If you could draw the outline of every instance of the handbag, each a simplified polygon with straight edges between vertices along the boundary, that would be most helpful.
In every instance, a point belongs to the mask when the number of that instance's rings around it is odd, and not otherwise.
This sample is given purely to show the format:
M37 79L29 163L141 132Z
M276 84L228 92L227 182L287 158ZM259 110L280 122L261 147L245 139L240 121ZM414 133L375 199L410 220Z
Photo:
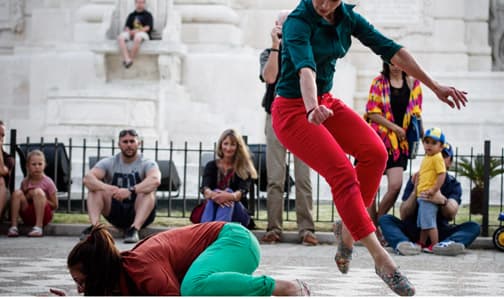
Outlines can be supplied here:
M202 215L204 211L206 204L208 200L204 199L206 200L203 201L193 208L192 212L191 210L190 221L195 224L202 222L201 221Z
M420 121L418 117L412 114L411 118L410 123L406 132L406 136L408 143L408 155L409 159L415 159L417 155L420 142L420 125L419 123Z

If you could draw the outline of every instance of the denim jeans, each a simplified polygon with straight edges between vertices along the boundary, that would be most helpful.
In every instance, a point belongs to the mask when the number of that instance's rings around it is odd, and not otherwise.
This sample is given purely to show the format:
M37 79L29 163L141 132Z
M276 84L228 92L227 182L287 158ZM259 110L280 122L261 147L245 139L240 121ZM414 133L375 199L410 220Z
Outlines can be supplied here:
M213 221L238 222L247 227L250 221L250 217L248 214L246 209L241 202L235 202L229 207L225 206L221 207L213 201L207 198L207 202L201 218L201 223ZM230 189L226 189L225 192L234 192Z
M416 227L416 221L405 222L392 215L385 215L380 218L378 222L383 234L383 235L392 248L396 249L397 244L404 241L417 242L419 238L420 229ZM480 224L470 221L457 225L438 225L439 237L439 241L451 241L461 243L468 247L476 238L480 233Z

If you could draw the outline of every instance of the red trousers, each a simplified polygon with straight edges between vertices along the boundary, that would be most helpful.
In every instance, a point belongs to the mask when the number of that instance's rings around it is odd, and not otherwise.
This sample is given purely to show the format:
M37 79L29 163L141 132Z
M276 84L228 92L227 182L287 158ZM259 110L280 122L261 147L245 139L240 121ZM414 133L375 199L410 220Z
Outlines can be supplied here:
M325 178L331 189L333 200L339 214L353 237L356 241L373 233L376 229L365 208L372 203L379 186L388 156L385 146L376 133L359 115L340 100L328 93L318 97L319 104L324 105L333 111L334 115L326 120L322 125L315 125L308 122L306 115L306 110L302 98L290 99L279 96L273 101L272 114L273 128L279 140L286 148ZM355 169L346 154L351 155L357 159L358 163Z

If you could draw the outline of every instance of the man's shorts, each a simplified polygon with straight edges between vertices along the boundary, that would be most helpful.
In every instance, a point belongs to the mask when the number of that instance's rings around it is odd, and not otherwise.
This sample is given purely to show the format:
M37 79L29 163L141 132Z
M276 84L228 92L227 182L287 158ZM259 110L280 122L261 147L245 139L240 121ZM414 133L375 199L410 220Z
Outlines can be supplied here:
M109 215L105 217L111 224L119 228L129 228L133 224L135 217L135 200L128 199L121 202L113 198L111 204L111 209ZM147 226L153 222L155 218L156 214L156 205L150 213L142 227L143 228Z
M133 40L133 36L128 33L128 32L125 31L120 34L120 37L126 41ZM149 35L145 32L139 32L135 34L135 36L138 35L142 38L142 41L146 41L150 40Z

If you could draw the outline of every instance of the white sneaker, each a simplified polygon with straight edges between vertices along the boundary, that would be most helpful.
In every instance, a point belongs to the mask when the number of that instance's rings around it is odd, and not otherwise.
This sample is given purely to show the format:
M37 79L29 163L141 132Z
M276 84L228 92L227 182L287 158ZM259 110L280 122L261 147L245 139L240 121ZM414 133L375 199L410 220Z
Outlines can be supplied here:
M465 248L464 244L456 242L450 241L445 241L437 243L433 247L433 253L437 255L451 256L455 256L460 254L464 252Z
M418 245L408 241L405 241L398 243L396 247L396 252L397 252L402 255L406 256L417 255L421 253L422 248Z

